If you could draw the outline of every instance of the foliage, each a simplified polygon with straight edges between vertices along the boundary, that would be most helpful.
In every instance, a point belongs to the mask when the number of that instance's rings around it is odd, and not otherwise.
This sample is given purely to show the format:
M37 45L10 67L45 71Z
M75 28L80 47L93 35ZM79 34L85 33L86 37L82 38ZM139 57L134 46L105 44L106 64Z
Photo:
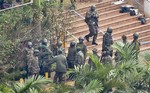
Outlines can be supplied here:
M51 83L51 80L48 80L41 76L31 76L33 77L29 77L27 80L26 78L24 83L18 83L18 82L14 84L14 88L13 88L15 92L16 93L27 93L25 92L30 93L37 93L37 91L40 91L38 92L43 91L42 86L43 85L50 83Z
M14 91L12 89L5 84L0 84L0 93L12 93Z

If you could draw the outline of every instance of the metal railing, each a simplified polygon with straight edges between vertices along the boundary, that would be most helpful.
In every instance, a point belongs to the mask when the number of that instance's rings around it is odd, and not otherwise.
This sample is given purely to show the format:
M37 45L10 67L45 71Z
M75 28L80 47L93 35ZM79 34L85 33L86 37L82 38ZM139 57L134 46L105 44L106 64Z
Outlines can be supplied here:
M20 7L27 5L33 4L33 0L30 1L30 2L23 4L14 6L9 8L3 9L0 10L0 12L1 12L12 9Z

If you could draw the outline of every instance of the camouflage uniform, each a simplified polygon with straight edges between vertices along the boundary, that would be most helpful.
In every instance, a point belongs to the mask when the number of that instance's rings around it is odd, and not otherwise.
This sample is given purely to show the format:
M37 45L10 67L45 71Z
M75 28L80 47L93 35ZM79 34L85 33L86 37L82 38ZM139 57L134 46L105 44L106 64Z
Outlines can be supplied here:
M58 45L57 52L57 56L58 54L58 50L62 50L62 54L65 55L65 50L62 45L62 41L59 41L57 45Z
M133 41L131 42L131 46L133 46L133 50L137 51L136 52L136 59L138 59L138 55L140 50L140 42L138 40L139 35L135 33L133 35Z
M93 44L97 45L96 41L98 33L98 15L95 9L95 6L91 6L91 7L90 11L87 12L85 17L85 21L87 24L89 28L90 33L89 34L85 36L86 39L89 43L89 37L92 37L93 35L93 39L92 44Z
M63 51L62 50L58 50L58 55L54 57L54 58L52 63L56 63L56 72L54 77L54 81L55 83L59 82L63 82L65 79L64 74L66 73L68 65L67 66L67 61L66 57L62 54ZM58 79L60 80L57 80Z
M28 69L29 75L32 75L39 74L40 69L39 66L38 61L38 57L39 56L35 55L35 53L31 55L29 55L30 57L30 61L28 63Z
M49 49L47 49L49 48L44 45L43 45L39 48L42 48L40 50L39 59L40 63L39 61L40 69L40 73L41 75L45 75L45 72L49 72L49 76L51 72L51 64L50 64L53 58L53 54L51 50Z
M76 47L80 47L82 52L84 55L84 62L85 62L87 55L87 48L85 44L83 43L84 39L85 38L79 37L79 43L77 43Z
M102 54L101 60L102 64L111 64L112 66L112 59L110 55L109 56L109 51L103 51Z
M77 47L77 52L75 58L75 63L76 67L78 65L84 65L85 61L83 52L82 52L80 47Z
M91 51L93 51L93 56L95 56L100 62L100 58L97 53L98 52L96 48L95 48ZM91 58L89 58L88 64L89 64L91 68L95 69L96 67L94 63L93 63Z
M113 48L112 50L111 46L113 43L112 34L111 36L112 32L112 29L108 27L107 30L107 31L103 36L102 50L103 51L109 51L110 53L111 58L113 54Z
M69 49L68 50L68 54L67 59L69 69L70 68L74 68L75 61L76 49L75 42L71 42L70 45Z

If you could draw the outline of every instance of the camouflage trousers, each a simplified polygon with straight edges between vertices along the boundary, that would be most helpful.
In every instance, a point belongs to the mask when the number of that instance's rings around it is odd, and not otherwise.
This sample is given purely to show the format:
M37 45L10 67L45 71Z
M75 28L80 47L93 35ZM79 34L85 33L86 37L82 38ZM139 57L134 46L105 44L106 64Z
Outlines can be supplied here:
M56 71L54 78L54 82L57 83L61 83L65 81L65 72L58 72Z

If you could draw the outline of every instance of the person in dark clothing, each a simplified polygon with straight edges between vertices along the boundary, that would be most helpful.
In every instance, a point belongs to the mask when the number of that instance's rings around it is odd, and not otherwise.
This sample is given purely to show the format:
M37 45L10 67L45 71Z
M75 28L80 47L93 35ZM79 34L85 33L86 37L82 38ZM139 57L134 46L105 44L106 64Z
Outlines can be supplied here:
M78 37L79 43L77 43L76 47L80 47L82 52L84 55L84 62L86 60L87 54L87 47L84 43L83 40L84 42L84 38L83 37L79 37L79 39Z
M112 29L109 27L108 26L107 31L103 36L102 50L103 51L110 51L110 55L112 58L113 52L113 48L112 50L111 46L113 43L112 33Z
M75 61L76 51L76 43L75 42L71 42L70 45L69 49L68 50L67 63L68 61L68 68L74 68Z
M91 6L90 10L86 13L85 20L85 21L87 24L89 28L90 33L89 34L85 36L85 38L89 43L89 37L92 37L93 35L93 39L92 44L97 45L98 45L96 42L97 37L98 33L98 15L96 9L96 7L95 6Z
M57 83L63 83L61 82L65 81L65 77L64 76L66 72L68 67L67 62L67 61L66 57L62 54L64 52L60 49L58 49L58 55L54 57L54 58L52 63L56 63L56 72L54 78L54 82Z

